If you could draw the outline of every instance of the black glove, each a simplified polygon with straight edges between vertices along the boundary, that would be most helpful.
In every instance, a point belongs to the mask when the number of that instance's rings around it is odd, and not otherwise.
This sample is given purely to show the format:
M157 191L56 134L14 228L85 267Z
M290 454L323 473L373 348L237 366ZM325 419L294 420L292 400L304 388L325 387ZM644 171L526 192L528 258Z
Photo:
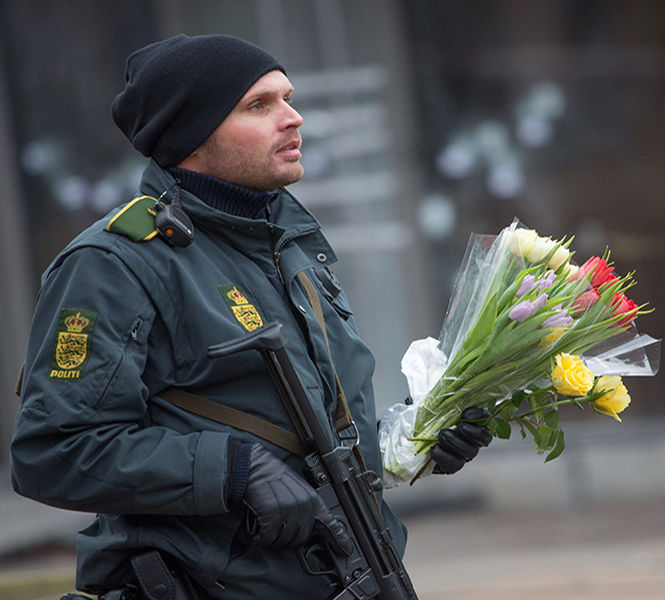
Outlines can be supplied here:
M490 415L488 411L484 409L470 408L463 411L461 415L461 423L454 428L443 429L439 432L438 443L431 449L431 456L435 463L433 473L444 474L452 474L460 470L464 464L474 458L481 447L488 446L492 439L492 435L486 426L466 421L480 421L488 419Z
M252 444L250 456L250 467L243 499L250 512L250 522L249 531L252 541L269 548L300 548L316 532L327 542L331 549L341 555L350 555L352 551L352 543L343 526L326 507L318 493L299 475L267 450L260 444Z

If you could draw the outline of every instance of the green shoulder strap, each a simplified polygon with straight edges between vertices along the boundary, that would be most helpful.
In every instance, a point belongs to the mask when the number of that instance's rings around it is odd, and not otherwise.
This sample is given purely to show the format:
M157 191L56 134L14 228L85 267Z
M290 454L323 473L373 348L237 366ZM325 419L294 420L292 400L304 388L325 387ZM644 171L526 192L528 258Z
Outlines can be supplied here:
M253 434L260 438L270 442L300 457L304 457L306 453L298 436L291 432L268 421L232 407L195 395L181 388L171 387L157 396L180 408L203 417Z
M330 353L329 341L320 299L314 285L311 280L303 270L297 275L303 287L323 332ZM353 426L353 422L342 386L333 363L333 372L335 379L337 389L336 426L338 432Z
M150 196L145 195L135 198L120 210L109 222L106 227L107 231L124 235L136 242L141 242L150 240L159 234L155 226L155 213L153 208L157 200Z

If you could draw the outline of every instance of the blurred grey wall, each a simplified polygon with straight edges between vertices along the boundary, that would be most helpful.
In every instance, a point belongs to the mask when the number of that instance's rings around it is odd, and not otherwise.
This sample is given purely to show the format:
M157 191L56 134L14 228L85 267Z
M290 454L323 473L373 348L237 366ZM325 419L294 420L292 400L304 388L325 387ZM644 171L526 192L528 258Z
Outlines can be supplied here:
M303 114L305 178L292 189L321 220L340 258L335 270L352 301L360 329L377 356L376 386L379 410L402 399L407 390L399 371L399 359L411 339L438 335L455 274L470 232L496 232L516 216L545 235L575 234L580 257L601 253L609 245L619 273L637 269L636 302L650 301L658 311L640 319L640 329L662 338L665 310L665 211L662 200L665 189L665 3L644 0L608 2L503 0L474 2L425 0L209 0L145 0L109 2L98 0L0 1L0 165L2 180L3 231L0 273L6 283L0 320L2 339L0 382L6 394L0 413L0 461L4 461L16 404L12 392L41 271L72 236L116 205L133 197L144 162L110 121L109 104L123 84L124 63L130 51L174 33L228 33L254 41L281 58L296 86L295 105ZM637 415L663 413L663 375L628 382Z

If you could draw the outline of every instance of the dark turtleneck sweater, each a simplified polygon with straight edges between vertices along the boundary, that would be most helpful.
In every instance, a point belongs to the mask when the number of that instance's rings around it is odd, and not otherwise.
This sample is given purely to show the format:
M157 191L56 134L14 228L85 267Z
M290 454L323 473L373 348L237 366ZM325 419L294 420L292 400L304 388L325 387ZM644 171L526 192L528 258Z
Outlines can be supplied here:
M180 180L180 186L184 189L193 194L210 206L223 212L237 216L252 219L267 218L268 205L278 194L274 191L259 191L236 185L210 175L175 167L167 170L175 178Z

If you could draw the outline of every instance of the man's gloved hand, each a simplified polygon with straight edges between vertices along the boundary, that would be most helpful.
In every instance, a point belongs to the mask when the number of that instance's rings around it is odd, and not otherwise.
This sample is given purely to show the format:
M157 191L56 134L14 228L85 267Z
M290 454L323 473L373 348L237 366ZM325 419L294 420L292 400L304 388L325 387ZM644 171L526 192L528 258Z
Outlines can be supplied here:
M469 408L462 412L460 424L453 428L443 429L439 432L438 443L431 449L431 456L435 463L433 473L444 474L452 474L460 470L464 464L474 458L481 447L488 446L492 439L492 435L486 426L468 422L469 421L482 421L487 419L491 416L486 409Z
M340 555L350 555L352 551L352 543L343 526L326 507L318 493L298 474L267 450L260 444L256 443L251 446L249 473L243 499L253 517L249 532L253 541L265 547L274 548L299 548L316 532L327 541L331 548Z

